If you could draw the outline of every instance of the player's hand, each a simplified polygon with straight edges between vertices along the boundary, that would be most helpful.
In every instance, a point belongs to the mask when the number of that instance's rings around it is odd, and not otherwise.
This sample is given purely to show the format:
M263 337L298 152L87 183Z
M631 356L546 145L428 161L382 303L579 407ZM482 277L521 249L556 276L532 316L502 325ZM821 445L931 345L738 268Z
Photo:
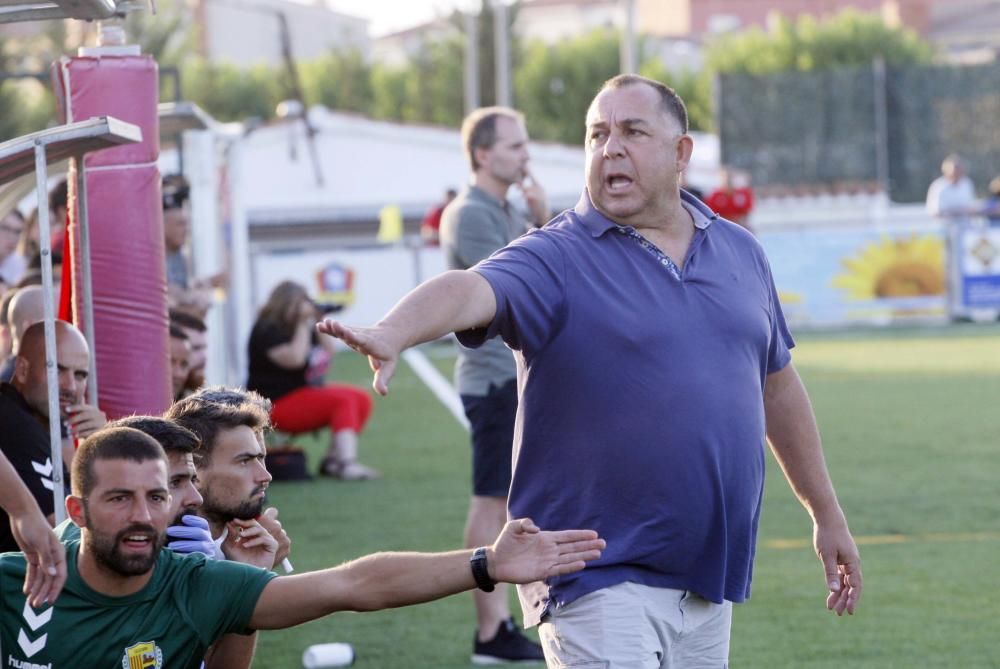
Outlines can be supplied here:
M85 439L98 430L104 427L108 422L105 413L96 406L88 404L75 404L67 407L67 424L73 437L79 440Z
M844 612L853 615L862 592L862 576L859 551L844 521L827 524L814 523L814 545L817 555L823 564L829 593L826 602L827 608L841 616Z
M607 543L593 530L542 531L529 518L509 521L492 547L487 550L487 564L490 576L495 580L513 583L525 583L543 580L549 577L578 571L584 568L587 561L598 559Z
M273 564L279 564L290 555L291 540L283 528L281 522L277 520L278 514L278 508L269 506L257 520L271 535L276 541L278 546Z
M256 520L245 520L235 519L227 523L228 534L222 546L223 552L229 560L240 562L269 570L273 568L278 546L277 540Z
M10 523L14 539L25 555L27 566L23 591L32 607L41 608L46 602L53 603L59 594L66 580L66 558L65 547L59 541L53 529L36 505L21 514L10 516Z
M187 514L182 517L182 524L168 527L166 533L168 540L166 547L175 552L184 554L195 553L205 554L210 559L216 559L216 548L210 532L208 521L194 514Z
M316 325L319 332L339 339L356 351L368 357L370 366L374 373L373 388L379 394L384 396L388 394L388 386L394 374L403 345L397 341L392 330L384 327L350 327L331 319L325 319Z

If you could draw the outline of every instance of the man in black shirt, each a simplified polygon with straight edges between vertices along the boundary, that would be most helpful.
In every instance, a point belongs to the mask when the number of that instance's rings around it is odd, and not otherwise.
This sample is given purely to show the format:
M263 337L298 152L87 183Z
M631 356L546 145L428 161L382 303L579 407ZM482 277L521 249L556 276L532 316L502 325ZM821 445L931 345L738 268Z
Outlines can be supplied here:
M48 423L49 418L44 335L44 323L37 323L26 330L20 342L12 383L0 385L0 448L51 522L54 514L53 471ZM89 367L89 348L84 337L76 327L66 321L56 321L55 325L60 414L69 431L69 436L82 439L106 424L106 417L97 407L85 404L83 399ZM7 514L0 510L0 552L19 550L11 532ZM71 456L72 448L63 450ZM64 466L63 480L68 479Z

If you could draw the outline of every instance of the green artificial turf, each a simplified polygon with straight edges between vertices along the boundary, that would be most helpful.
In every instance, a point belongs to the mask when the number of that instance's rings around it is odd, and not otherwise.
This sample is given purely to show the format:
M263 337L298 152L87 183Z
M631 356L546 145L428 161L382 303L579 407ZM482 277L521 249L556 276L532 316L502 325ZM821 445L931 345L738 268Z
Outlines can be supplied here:
M770 456L752 599L735 609L731 656L733 668L849 668L1000 667L1000 356L1000 328L991 325L919 331L846 332L801 336L793 358L810 392L823 434L829 468L863 555L865 591L857 616L838 618L826 610L823 572L809 545L811 525ZM362 460L383 470L383 480L362 483L314 482L273 485L270 497L293 540L292 560L299 571L330 566L379 549L445 550L460 547L469 489L469 455L465 432L403 363L387 398L380 398L362 442ZM468 668L475 619L470 595L462 594L429 605L378 613L341 613L290 630L261 633L255 667L301 667L301 652L311 644L340 640L354 644L359 668ZM333 378L370 387L370 373L361 357L346 351L335 360ZM430 349L431 360L450 378L449 344ZM319 438L298 438L309 450L313 467L323 447Z

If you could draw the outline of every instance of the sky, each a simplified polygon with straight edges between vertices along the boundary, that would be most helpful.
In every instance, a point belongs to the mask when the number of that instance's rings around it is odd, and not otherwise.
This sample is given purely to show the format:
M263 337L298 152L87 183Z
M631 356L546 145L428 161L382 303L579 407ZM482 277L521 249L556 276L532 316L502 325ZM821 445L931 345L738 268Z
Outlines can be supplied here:
M475 0L328 0L330 6L336 10L349 14L370 19L370 32L373 37L408 28L432 19L440 15L446 15L456 8L462 6L479 5Z

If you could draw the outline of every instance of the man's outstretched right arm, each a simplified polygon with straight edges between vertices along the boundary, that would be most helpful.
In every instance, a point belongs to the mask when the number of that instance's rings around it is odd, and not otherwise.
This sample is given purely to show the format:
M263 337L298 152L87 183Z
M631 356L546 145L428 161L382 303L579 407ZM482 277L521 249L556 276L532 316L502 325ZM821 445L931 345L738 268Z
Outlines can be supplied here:
M422 603L474 588L476 584L470 565L471 550L463 550L447 553L379 553L367 556L332 569L274 578L265 587L254 609L250 623L252 629L279 629L303 623L337 611L371 611ZM509 521L495 543L486 549L486 567L490 579L497 582L526 583L581 570L587 562L599 558L606 543L591 530L541 531L529 518Z
M491 285L477 273L466 270L451 270L422 284L407 294L373 327L349 327L328 318L317 325L318 331L342 340L353 349L367 356L375 376L373 387L380 395L386 395L400 354L406 348L441 337L449 333L487 326L493 319L496 312L496 301Z

